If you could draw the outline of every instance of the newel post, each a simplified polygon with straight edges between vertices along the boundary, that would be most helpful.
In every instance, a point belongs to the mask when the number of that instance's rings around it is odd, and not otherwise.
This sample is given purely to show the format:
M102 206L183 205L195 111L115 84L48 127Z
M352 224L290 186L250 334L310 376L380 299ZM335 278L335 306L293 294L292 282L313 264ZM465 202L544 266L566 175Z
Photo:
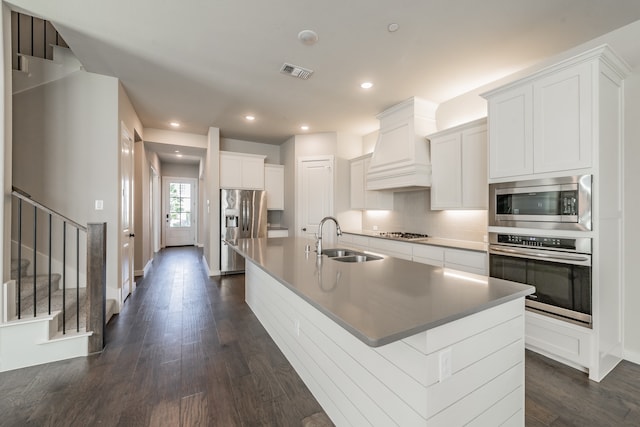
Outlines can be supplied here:
M93 331L93 333L89 338L88 350L89 354L102 351L104 347L104 338L106 302L106 223L89 223L87 226L87 301L87 311L86 315L87 323L86 331Z

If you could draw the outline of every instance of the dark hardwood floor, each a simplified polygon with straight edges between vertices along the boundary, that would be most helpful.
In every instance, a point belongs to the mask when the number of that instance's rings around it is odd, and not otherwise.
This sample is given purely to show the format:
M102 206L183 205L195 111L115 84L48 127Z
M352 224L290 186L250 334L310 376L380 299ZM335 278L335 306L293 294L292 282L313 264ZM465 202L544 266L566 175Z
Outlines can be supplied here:
M101 354L7 372L0 374L0 426L7 426L267 426L321 426L332 425L321 408L244 302L244 275L209 279L201 263L201 252L195 248L164 249L155 260L149 275L138 282L138 288L127 301L121 314L114 317L107 327L107 346ZM640 426L640 367L623 361L601 384L590 382L584 374L533 353L526 352L526 426Z

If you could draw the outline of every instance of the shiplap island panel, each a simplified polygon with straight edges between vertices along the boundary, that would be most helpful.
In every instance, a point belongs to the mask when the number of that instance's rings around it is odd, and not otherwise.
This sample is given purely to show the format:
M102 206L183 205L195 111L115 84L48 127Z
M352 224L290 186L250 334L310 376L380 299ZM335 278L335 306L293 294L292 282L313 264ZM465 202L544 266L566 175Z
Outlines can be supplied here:
M389 257L364 263L343 263L303 250L310 240L298 238L248 239L238 241L237 250L246 257L246 301L336 425L427 426L472 424L481 425L524 425L524 298L534 288L482 276L463 273L448 277L445 269Z

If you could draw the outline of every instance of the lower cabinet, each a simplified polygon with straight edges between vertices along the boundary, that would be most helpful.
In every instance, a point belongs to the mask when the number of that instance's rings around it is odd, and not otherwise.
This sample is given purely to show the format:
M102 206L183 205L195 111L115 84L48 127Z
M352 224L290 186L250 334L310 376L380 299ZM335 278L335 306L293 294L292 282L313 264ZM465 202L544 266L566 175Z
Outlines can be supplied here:
M587 328L528 311L525 314L525 342L527 348L559 361L578 367L586 368L591 366L591 354L592 330Z
M448 268L483 275L488 275L488 256L486 252L482 252L406 242L351 234L344 234L339 239L340 243L350 246L398 258L435 266Z
M288 237L289 235L288 229L278 229L276 230L268 230L267 233L267 237L269 238L284 237Z

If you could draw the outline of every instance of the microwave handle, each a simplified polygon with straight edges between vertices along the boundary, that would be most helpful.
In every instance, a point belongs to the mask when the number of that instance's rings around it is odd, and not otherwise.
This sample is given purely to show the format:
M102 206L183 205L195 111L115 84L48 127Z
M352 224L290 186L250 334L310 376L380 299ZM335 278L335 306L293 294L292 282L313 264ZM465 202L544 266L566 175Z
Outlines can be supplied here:
M521 248L506 248L494 245L489 245L489 253L502 253L523 258L531 258L554 262L554 261L579 265L591 266L591 257L586 255L577 255L565 254L549 253L541 251Z

